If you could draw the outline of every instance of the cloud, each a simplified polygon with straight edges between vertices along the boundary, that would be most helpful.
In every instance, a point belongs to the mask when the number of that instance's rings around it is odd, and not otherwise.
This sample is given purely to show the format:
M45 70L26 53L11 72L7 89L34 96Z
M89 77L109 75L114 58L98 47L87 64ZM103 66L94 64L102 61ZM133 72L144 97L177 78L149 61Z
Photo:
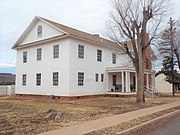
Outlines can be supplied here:
M16 67L16 64L14 63L8 63L10 64L4 63L0 63L0 68L7 68L12 67Z

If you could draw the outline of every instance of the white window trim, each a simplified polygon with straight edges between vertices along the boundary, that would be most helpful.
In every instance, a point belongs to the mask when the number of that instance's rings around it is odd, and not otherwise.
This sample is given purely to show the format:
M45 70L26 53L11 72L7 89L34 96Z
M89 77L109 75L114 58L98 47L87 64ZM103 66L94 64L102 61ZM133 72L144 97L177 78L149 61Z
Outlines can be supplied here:
M59 82L59 72L53 72L52 77L52 83L53 87L59 87L60 83ZM58 73L58 77L57 80L58 85L54 85L54 73Z
M98 83L99 81L99 74L97 73L95 73L95 82ZM98 75L97 78L98 76L97 80L98 79L96 82L96 75Z
M99 62L102 62L103 60L103 51L101 49L97 49L96 54L96 61ZM98 58L98 52L101 51L101 55L99 56L101 56L101 60L99 61Z
M42 85L42 73L36 73L36 87L41 87ZM40 74L41 76L40 81L40 85L37 85L37 74Z
M60 48L59 44L55 44L57 45L53 45L53 59L59 59L60 57ZM56 47L54 46L58 46L58 57L55 57L55 52L56 52L54 48Z
M42 54L42 48L37 48L36 52L37 50L36 55L36 59L37 61L41 61L42 59ZM40 58L41 58L41 59L39 59L38 58L39 54L38 56L38 50L41 50L40 56L41 56Z
M80 44L78 44L78 57L77 55L78 59L85 59L85 46ZM79 57L79 47L82 46L83 48L83 58Z
M77 86L81 88L85 87L85 72L83 71L78 71L77 76ZM78 73L84 73L83 84L84 85L80 86L78 84L79 77L78 79Z

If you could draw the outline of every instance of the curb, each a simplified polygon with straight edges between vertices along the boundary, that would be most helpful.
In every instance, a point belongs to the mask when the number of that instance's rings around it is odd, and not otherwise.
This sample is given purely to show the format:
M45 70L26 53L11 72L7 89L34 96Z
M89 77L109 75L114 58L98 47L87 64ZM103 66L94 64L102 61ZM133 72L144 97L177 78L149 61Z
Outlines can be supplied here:
M120 132L116 133L116 135L126 135L131 132L131 131L140 129L144 126L149 124L153 124L152 123L157 121L158 120L163 119L161 118L166 118L166 117L175 115L176 114L180 113L180 110L176 110L178 111L171 112L162 116L159 117L146 122L141 124L128 129Z

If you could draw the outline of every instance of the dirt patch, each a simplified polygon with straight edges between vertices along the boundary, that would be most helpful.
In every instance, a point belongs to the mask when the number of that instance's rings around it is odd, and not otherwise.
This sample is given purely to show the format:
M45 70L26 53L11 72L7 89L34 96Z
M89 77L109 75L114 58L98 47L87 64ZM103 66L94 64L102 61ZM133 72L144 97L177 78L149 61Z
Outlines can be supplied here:
M35 98L13 97L0 97L0 134L11 135L19 135L36 134L48 131L55 129L73 125L91 120L93 120L110 116L123 113L140 109L161 104L167 103L179 100L178 98L167 98L151 99L147 99L145 104L135 104L135 98L130 98L108 97L102 97L90 99L84 99L69 101L65 101L55 100L44 98ZM57 112L61 112L60 117L63 119L57 120L54 118L47 118L48 113L49 109L53 109L57 111Z

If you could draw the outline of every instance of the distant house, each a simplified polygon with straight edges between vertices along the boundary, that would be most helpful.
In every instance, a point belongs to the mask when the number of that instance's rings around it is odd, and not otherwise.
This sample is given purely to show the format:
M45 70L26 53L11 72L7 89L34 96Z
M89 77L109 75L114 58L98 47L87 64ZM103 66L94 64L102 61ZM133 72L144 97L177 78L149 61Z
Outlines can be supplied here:
M90 95L105 94L110 91L115 91L121 93L127 93L136 92L137 84L136 72L130 59L125 55L119 55L119 49L117 43L111 41L103 38L96 34L93 35L88 33L77 30L41 17L35 17L27 28L17 41L12 48L17 50L16 74L16 89L15 87L16 94L46 95L65 96L79 96ZM151 70L151 48L149 47L146 55L145 72L146 76L145 83L148 87L154 87L155 81L155 71ZM130 46L129 42L125 44L129 47Z
M15 84L15 75L11 73L0 73L0 85L8 85Z
M156 89L161 93L172 93L173 88L171 87L173 87L172 84L171 84L165 80L166 78L167 77L163 74L158 74L160 75L157 75L155 79L156 81ZM176 85L175 88L175 90L180 91L180 85Z

